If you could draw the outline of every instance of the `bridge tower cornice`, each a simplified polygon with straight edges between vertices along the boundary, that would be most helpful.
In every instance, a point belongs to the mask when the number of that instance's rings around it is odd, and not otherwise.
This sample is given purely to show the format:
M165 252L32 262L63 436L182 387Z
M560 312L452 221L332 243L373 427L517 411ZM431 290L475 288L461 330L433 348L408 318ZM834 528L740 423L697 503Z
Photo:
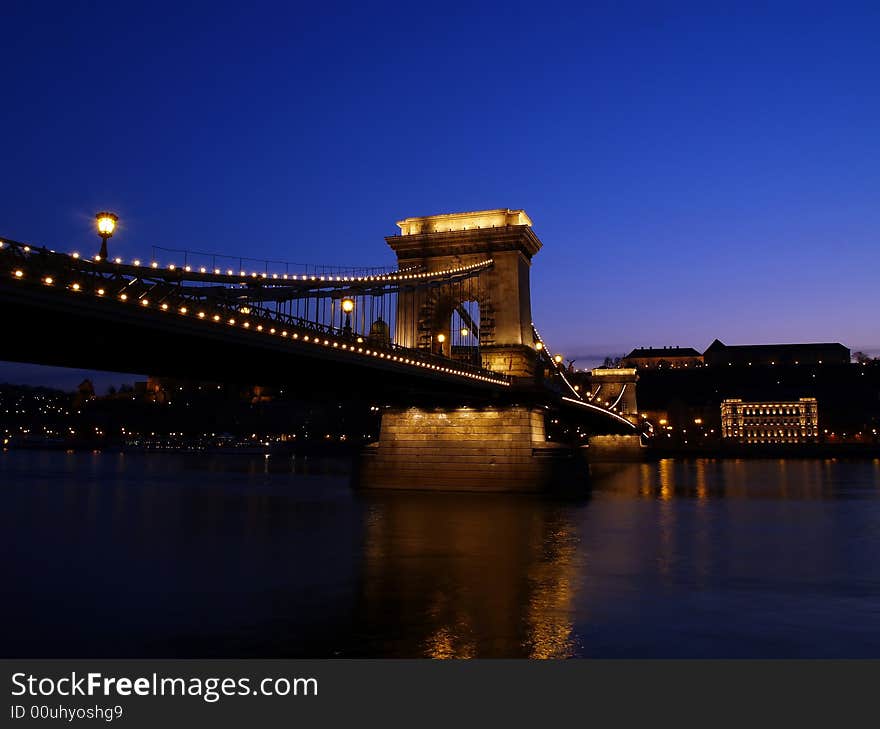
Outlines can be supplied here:
M543 245L529 225L516 225L499 228L479 228L462 230L427 232L405 235L388 236L384 239L396 254L399 262L417 259L429 259L447 256L462 256L483 255L490 259L494 253L519 251L529 262Z

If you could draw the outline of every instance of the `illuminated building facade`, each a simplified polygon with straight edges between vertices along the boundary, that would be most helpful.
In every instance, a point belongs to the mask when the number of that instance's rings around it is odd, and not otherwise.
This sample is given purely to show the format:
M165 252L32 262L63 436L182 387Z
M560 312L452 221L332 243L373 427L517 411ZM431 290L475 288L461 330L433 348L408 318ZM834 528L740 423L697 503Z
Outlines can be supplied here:
M703 362L703 355L691 347L665 347L661 348L636 348L620 361L621 367L632 367L642 369L650 369L692 367L700 366Z
M816 442L819 436L817 400L811 396L794 401L768 402L744 402L740 399L725 399L721 405L722 437L740 443L755 444L804 443Z

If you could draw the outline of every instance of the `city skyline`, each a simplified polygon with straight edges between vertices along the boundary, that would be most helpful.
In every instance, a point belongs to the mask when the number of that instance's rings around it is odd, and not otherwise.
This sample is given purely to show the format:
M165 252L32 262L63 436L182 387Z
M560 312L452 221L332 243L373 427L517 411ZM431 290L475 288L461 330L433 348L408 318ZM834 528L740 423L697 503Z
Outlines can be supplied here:
M869 90L879 64L873 39L879 11L857 5L831 16L809 7L713 9L630 4L613 8L550 6L536 14L522 6L457 7L345 11L268 6L260 14L226 8L176 10L173 19L153 11L113 7L112 32L96 34L93 13L62 7L49 25L25 4L11 9L11 22L22 30L8 40L17 65L2 72L13 104L2 122L5 160L16 176L0 203L0 235L62 250L98 250L93 214L107 208L121 215L111 255L147 258L153 245L323 264L390 265L395 257L381 238L396 232L393 222L407 216L498 207L525 208L545 244L532 268L533 312L550 345L583 366L640 346L682 345L704 350L716 337L730 344L829 341L878 355L877 212L876 140L880 103ZM3 363L0 380L21 381L56 376L40 368Z

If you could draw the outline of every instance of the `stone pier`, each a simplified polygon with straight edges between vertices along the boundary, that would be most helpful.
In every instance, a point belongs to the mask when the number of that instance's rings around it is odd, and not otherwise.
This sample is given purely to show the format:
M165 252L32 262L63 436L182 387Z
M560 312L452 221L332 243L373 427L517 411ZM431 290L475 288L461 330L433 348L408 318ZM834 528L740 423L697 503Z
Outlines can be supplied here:
M646 460L648 449L643 445L640 435L598 435L588 438L588 457L590 462L618 462L641 461Z
M497 408L422 409L418 408L390 409L383 413L379 442L368 447L362 456L359 480L361 487L376 488L463 491L539 491L548 488L562 478L574 477L579 463L573 457L571 449L546 442L543 409L520 406Z

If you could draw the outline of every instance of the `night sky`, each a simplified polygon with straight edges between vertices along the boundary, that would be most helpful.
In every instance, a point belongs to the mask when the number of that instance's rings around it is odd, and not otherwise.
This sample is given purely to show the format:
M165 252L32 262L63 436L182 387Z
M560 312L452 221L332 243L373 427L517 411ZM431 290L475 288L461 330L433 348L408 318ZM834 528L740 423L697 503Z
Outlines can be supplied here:
M880 147L880 5L833 3L541 3L279 4L101 3L35 3L3 2L0 235L68 251L97 249L92 216L105 207L121 215L110 255L148 258L153 244L323 264L388 265L394 260L382 237L396 232L395 221L406 216L501 207L525 208L545 246L533 261L533 318L553 347L587 367L591 359L623 354L634 346L708 346L716 336L729 344L838 340L855 350L880 351ZM0 380L73 385L82 374L0 363ZM114 385L133 378L102 376Z

